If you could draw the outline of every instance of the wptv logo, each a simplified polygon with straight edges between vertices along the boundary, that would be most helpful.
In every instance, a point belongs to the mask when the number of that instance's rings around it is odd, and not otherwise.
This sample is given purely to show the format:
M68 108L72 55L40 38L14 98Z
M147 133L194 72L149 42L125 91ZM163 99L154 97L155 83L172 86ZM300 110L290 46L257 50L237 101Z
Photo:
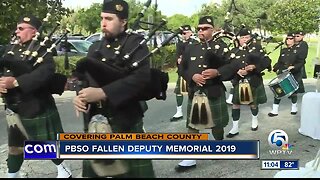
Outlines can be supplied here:
M269 145L274 149L268 151L272 155L290 155L292 154L293 146L288 143L288 136L285 131L279 129L271 132L268 137L268 141Z

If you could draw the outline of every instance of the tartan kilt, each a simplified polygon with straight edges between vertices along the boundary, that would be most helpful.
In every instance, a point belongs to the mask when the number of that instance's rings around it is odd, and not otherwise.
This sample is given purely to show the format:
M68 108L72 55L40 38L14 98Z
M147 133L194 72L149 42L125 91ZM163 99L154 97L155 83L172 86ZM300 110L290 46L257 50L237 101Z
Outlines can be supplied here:
M263 104L267 102L267 98L264 86L262 82L257 88L250 86L252 91L253 102L249 105L256 105ZM236 84L234 87L234 93L232 101L233 104L240 104L239 93L239 84Z
M21 121L28 134L29 138L32 140L56 140L57 138L57 133L64 133L59 113L56 107L55 106L53 107L47 108L47 110L43 113L39 115L34 118L25 118L21 117Z
M223 128L227 126L229 121L229 118L228 107L226 103L226 99L224 91L223 91L222 95L219 97L208 98L209 104L212 114L212 118L214 122L215 126L215 128ZM188 98L187 112L187 116L186 127L188 128L192 128L188 125L191 120L190 118L192 103L193 98Z
M118 178L155 178L155 174L153 168L152 160L146 159L136 159L132 160L124 160L124 162L128 164L129 170L126 174L115 176L113 177ZM112 124L112 120L111 118L110 123L110 124L114 133L145 133L143 126L143 122L142 119L135 124L130 130L124 130L122 127ZM89 160L83 160L83 169L82 176L91 178L95 177L99 177L94 171L91 166Z

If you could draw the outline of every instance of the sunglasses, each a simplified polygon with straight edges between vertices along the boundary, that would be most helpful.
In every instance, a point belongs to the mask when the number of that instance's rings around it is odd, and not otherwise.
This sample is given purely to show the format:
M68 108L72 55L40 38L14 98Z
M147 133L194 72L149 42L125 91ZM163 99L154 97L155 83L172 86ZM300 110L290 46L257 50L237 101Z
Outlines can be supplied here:
M24 31L26 29L35 29L32 27L18 27L16 28L20 31Z
M212 29L212 27L197 27L197 30L199 31L202 30L200 31L205 31L209 29Z
M286 38L286 40L293 40L295 38Z

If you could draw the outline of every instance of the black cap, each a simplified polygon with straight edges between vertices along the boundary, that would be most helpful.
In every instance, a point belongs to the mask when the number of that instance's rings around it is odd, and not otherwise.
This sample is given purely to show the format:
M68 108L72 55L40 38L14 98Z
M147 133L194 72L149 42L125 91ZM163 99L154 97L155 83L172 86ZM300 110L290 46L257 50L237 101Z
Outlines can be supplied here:
M126 1L120 0L104 0L103 6L102 8L102 12L116 14L119 18L124 19L128 19L129 9L128 3Z
M287 37L294 37L295 35L295 33L293 32L288 32L287 35Z
M189 25L183 25L182 27L183 31L192 31L191 26Z
M239 36L242 36L251 35L251 31L247 28L242 28L239 33Z
M27 16L23 16L19 18L18 24L25 23L29 24L38 30L41 27L42 23L38 18L32 15L25 15Z
M205 17L201 17L199 20L199 24L198 22L199 26L201 24L209 24L213 26L214 26L214 22L212 17L210 16L203 16Z
M304 35L306 34L302 31L297 31L293 34L298 35Z

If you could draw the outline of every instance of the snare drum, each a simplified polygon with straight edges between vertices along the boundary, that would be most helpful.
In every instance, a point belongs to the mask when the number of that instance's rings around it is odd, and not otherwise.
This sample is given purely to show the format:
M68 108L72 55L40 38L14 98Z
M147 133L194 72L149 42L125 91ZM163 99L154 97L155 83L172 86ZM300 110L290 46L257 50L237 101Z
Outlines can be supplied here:
M270 81L268 85L274 94L275 98L279 99L283 97L292 95L293 93L299 89L299 85L298 83L292 74L288 71L286 71L279 75L275 78Z

